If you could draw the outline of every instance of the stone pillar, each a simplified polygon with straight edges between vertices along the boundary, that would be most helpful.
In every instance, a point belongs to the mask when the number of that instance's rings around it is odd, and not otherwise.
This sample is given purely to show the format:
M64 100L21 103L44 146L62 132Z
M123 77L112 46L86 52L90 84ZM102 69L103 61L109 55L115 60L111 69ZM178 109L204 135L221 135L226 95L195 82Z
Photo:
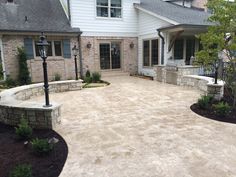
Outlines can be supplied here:
M207 95L212 96L217 100L221 100L223 98L224 90L224 85L220 84L207 84Z

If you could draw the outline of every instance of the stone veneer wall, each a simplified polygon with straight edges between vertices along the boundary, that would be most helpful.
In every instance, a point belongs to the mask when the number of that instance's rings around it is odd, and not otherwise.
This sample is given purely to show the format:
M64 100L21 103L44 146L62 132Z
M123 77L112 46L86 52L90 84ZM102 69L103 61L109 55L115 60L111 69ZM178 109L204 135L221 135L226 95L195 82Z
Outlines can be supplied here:
M199 71L199 67L191 66L167 67L169 66L154 66L154 69L156 73L156 77L153 79L161 82L166 83L183 86L188 86L199 89L200 90L204 92L205 94L213 96L215 99L219 100L223 97L224 91L224 85L223 81L218 81L219 83L218 84L214 84L214 79L209 77L202 76L198 76Z
M4 35L2 36L3 46L3 51L4 59L6 74L11 76L14 79L18 79L19 67L17 56L17 47L21 47L24 46L24 38L29 37L31 37L37 41L39 36L33 36L13 35ZM48 57L47 61L48 65L48 74L49 80L53 80L55 76L55 74L59 74L60 75L62 80L73 79L75 76L75 71L73 54L72 57L68 59L66 58L52 56L54 57ZM43 76L42 59L39 57L35 57L35 59L31 59L27 61L31 77L33 82L42 82L43 80ZM48 35L47 40L57 40L70 39L71 43L71 49L75 44L78 46L77 37L49 36ZM79 61L78 63L78 69L79 67Z
M121 52L122 50L121 59L121 70L125 72L128 72L132 74L137 73L138 69L138 40L137 38L111 37L87 37L83 36L81 39L83 64L83 72L85 73L87 68L92 72L101 70L100 68L99 43L102 42L118 41L121 42ZM92 44L91 48L87 48L88 41ZM133 42L134 44L134 48L130 49L130 43Z
M18 87L6 90L0 93L0 122L14 126L18 124L22 116L27 119L30 125L35 128L46 128L53 129L56 125L60 123L61 105L53 102L52 107L43 107L43 103L40 103L25 101L35 96L43 95L44 93L43 85L41 82L40 84L36 84ZM50 93L70 91L78 90L82 89L82 80L76 81L62 81L50 83Z

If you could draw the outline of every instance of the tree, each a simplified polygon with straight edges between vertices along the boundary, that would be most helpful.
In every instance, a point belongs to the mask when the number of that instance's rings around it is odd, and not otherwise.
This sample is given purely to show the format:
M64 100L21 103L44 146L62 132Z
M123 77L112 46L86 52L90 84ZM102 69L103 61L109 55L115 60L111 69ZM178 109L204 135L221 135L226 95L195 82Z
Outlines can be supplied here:
M208 9L212 10L212 14L208 20L212 22L212 26L209 26L207 32L200 35L199 36L202 46L203 50L197 52L196 57L196 62L206 67L211 66L218 62L218 57L219 53L222 53L224 57L224 60L228 62L228 65L226 69L226 74L225 78L226 88L230 88L232 95L234 108L236 105L236 59L235 55L236 47L236 3L234 0L233 2L224 0L209 0L207 4Z
M20 48L18 47L17 49L18 53L19 69L19 78L18 76L19 84L22 85L26 85L31 83L31 80L27 64L27 58L26 53L24 49L25 48Z

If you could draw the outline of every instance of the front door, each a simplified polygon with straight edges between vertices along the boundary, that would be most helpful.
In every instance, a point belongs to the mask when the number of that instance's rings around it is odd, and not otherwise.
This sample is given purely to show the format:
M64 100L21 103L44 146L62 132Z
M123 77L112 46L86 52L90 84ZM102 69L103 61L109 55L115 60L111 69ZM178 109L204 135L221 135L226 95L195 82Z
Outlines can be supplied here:
M101 70L114 69L120 69L121 67L121 46L120 42L111 42L109 43L100 43L100 64Z

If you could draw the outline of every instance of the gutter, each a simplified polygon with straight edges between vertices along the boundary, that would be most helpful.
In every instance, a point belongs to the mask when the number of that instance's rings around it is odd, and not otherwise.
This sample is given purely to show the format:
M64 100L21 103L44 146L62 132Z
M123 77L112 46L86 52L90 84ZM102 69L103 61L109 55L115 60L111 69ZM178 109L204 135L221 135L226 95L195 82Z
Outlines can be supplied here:
M164 50L165 40L162 34L161 35L161 31L158 29L157 28L158 36L162 39L162 43L161 54L161 65L164 65Z
M82 32L80 33L79 33L77 38L79 51L79 55L80 67L80 79L83 79L83 66L82 55L82 51L81 36Z
M52 31L38 30L27 30L29 31L25 30L10 30L0 29L0 33L3 34L15 34L19 35L20 32L23 36L24 34L27 35L32 34L32 35L40 33L43 31L44 31L45 34L56 35L62 36L63 35L75 36L76 35L79 33L80 34L82 34L82 32L78 30L79 31L68 31L70 32L64 31Z

